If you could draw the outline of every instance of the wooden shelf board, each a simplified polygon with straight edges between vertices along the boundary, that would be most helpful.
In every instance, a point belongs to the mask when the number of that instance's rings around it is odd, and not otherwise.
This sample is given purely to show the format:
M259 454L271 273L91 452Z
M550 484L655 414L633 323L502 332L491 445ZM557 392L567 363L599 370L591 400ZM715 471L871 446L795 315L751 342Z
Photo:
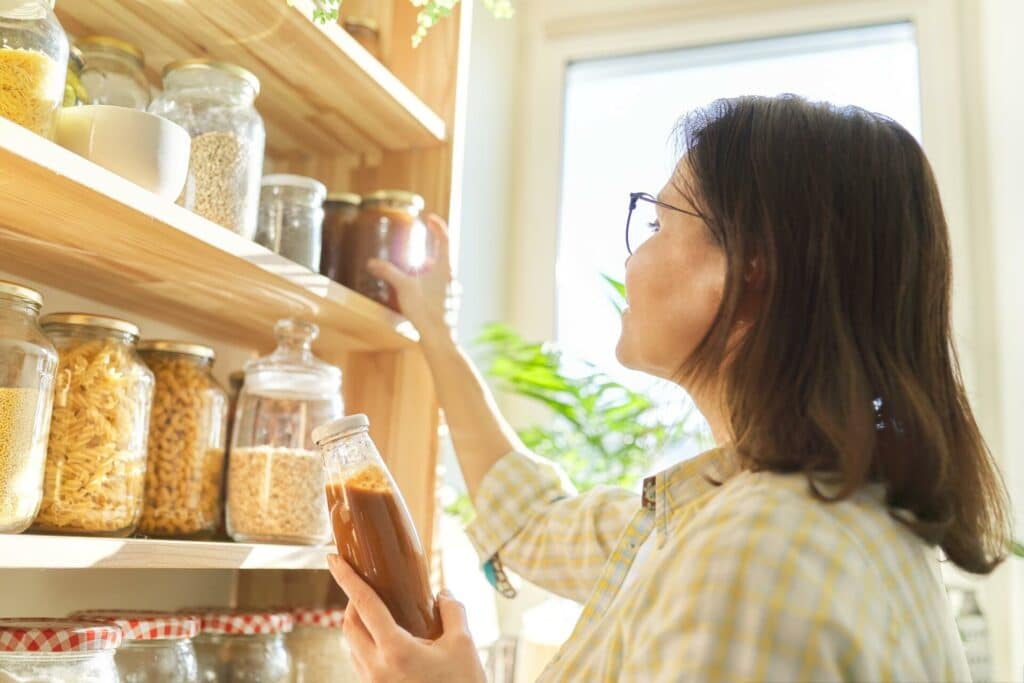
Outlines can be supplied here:
M390 310L150 192L10 122L0 120L0 269L248 348L265 349L272 346L275 320L294 315L317 323L322 331L317 347L358 351L394 350L411 347L418 336L408 321Z
M74 569L97 568L124 569L141 568L190 569L326 569L326 554L333 551L333 546L303 546L123 538L21 534L17 535L0 535L0 569Z
M159 82L159 71L170 61L193 57L207 57L233 62L254 72L261 80L262 89L256 105L268 125L268 151L275 155L302 154L348 154L377 159L382 151L431 147L447 140L446 122L337 24L321 25L312 20L313 0L191 0L61 0L55 10L67 30L74 35L102 34L129 40L144 49L151 78Z

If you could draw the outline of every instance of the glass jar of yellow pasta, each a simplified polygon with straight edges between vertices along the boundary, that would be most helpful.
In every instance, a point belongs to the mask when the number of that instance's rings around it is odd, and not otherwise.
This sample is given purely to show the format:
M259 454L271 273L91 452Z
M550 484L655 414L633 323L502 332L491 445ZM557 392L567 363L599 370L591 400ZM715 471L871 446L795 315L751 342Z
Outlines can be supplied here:
M53 380L57 364L56 350L38 326L38 315L43 299L37 291L13 283L0 281L0 533L18 533L29 527L40 505L51 409Z
M44 479L43 500L33 528L45 532L124 536L134 532L142 510L146 461L147 436L154 382L153 375L136 353L139 330L135 325L115 318L73 313L45 315L40 323L58 351L59 361L54 387L54 402Z
M149 536L180 538L211 537L216 530L220 516L225 450L228 399L226 393L212 377L211 370L215 355L213 349L202 345L169 341L145 340L139 344L140 355L155 376L155 388L149 428L145 499L138 531Z
M57 115L63 99L69 55L69 43L65 33L53 11L54 0L3 0L0 4L0 115L44 137L52 138L55 132Z

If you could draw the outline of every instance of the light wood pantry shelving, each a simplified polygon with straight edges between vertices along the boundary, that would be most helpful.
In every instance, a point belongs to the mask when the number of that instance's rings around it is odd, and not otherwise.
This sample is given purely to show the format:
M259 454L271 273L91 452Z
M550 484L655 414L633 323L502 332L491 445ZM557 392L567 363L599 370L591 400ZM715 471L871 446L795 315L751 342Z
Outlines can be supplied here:
M427 548L433 547L438 409L429 371L417 346L417 334L408 321L376 303L276 255L6 121L0 119L0 272L122 312L167 324L187 335L210 339L247 356L271 350L273 322L288 315L313 320L322 330L315 349L319 357L343 367L346 413L367 412L372 434L395 476ZM458 103L464 88L467 28L462 9L433 29L419 50L409 46L417 11L408 0L345 0L350 11L370 12L381 27L382 54L376 59L337 25L320 26L311 19L313 0L57 0L56 13L70 36L101 34L132 41L146 53L147 73L156 86L163 65L182 58L209 57L236 63L252 71L263 83L256 105L267 125L267 152L263 173L294 172L317 177L332 191L410 190L425 197L428 210L448 219L459 201L452 180L460 176ZM243 605L335 603L342 599L324 568L327 548L143 539L119 539L22 534L0 537L0 581L11 591L22 585L42 615L57 616L44 581L71 581L82 572L151 572L166 582L168 568L212 588L230 577L231 591L223 599ZM457 243L459 226L452 224L452 239ZM112 577L111 596L120 595Z
M325 569L328 547L169 540L21 534L0 536L0 569Z

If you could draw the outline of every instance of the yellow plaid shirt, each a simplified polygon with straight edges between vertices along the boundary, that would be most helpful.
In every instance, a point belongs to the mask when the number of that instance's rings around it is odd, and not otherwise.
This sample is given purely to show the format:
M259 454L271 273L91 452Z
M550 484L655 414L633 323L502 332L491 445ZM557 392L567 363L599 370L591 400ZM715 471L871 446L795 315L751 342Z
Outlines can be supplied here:
M477 518L468 531L490 570L503 564L537 585L586 605L572 636L538 680L545 681L713 682L772 681L970 681L967 665L939 571L937 554L889 515L878 486L868 487L842 503L826 504L812 498L803 475L737 472L726 450L714 450L670 468L645 482L643 497L622 489L600 488L578 496L558 468L536 456L514 453L497 462L486 476L475 499ZM628 587L619 592L640 547L653 533L651 549L633 570Z

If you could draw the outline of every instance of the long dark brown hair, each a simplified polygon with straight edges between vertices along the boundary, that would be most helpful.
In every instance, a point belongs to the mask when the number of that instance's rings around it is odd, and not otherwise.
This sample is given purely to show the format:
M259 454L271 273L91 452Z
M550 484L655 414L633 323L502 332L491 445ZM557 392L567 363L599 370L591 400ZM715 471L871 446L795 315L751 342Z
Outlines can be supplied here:
M951 259L948 229L932 170L917 140L895 120L857 108L809 102L796 96L723 99L683 119L676 131L685 154L673 182L695 206L728 259L724 299L712 329L681 372L692 382L715 377L741 463L751 470L806 473L813 492L824 500L842 500L867 483L883 483L891 513L960 567L974 573L988 573L1005 557L1010 531L1007 493L996 465L982 437L966 396L951 335ZM842 485L838 493L826 496L819 482L838 473Z

